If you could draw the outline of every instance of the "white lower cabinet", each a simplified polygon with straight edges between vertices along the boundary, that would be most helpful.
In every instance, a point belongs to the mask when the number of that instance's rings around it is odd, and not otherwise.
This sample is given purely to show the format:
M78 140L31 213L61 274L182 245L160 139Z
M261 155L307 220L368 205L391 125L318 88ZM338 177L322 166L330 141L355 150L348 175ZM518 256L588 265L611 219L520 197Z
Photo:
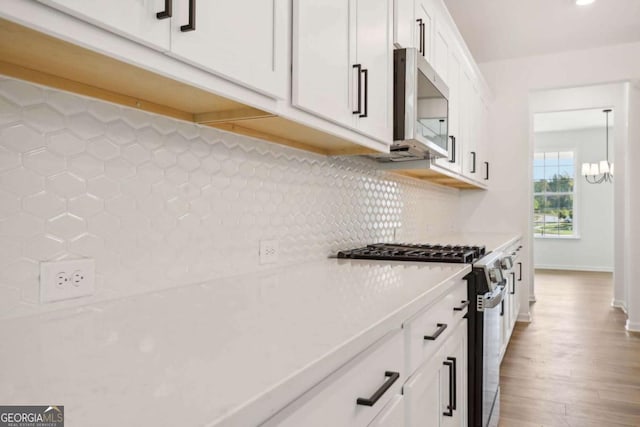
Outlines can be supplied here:
M406 401L406 415L405 426L410 427L431 427L454 426L462 427L467 425L467 334L466 321L461 321L453 333L438 352L421 366L409 379L402 388Z
M265 426L316 427L351 427L368 426L381 412L382 408L400 393L406 374L404 369L403 334L397 330L357 356L306 393L266 423Z
M265 427L283 426L288 427L372 427L463 427L467 425L467 323L465 316L467 311L466 284L465 280L458 280L435 301L403 323L403 328L390 333L349 361L264 423Z
M405 427L405 401L403 395L395 395L392 399L381 412L369 425L369 427Z

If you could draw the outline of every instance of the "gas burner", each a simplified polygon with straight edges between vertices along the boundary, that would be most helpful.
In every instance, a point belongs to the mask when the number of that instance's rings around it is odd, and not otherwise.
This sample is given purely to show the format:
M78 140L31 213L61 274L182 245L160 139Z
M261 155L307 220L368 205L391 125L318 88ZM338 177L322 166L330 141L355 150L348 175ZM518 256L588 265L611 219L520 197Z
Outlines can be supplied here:
M486 250L484 246L452 245L442 245L394 243L378 243L355 249L338 252L338 258L362 259L430 262L461 263L471 263L485 255Z

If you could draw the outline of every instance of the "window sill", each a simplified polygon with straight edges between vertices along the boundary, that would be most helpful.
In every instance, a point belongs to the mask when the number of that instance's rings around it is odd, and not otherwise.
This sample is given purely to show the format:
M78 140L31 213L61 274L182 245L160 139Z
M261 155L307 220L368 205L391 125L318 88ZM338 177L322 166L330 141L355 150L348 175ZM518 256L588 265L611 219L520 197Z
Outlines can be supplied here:
M557 235L534 235L534 238L537 239L548 240L546 239L557 240L580 240L582 236L578 235L567 236Z

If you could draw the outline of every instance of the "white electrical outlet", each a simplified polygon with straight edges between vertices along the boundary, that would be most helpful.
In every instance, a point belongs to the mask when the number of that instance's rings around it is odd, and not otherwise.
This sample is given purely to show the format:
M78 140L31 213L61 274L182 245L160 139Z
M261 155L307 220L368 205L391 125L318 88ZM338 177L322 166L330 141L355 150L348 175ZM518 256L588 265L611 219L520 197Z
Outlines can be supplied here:
M94 259L88 258L79 259L47 262L41 262L40 267L40 299L41 303L58 301L76 298L93 294L95 285L95 263Z
M260 243L259 255L260 257L260 264L272 264L278 262L279 249L279 245L277 240L261 240Z

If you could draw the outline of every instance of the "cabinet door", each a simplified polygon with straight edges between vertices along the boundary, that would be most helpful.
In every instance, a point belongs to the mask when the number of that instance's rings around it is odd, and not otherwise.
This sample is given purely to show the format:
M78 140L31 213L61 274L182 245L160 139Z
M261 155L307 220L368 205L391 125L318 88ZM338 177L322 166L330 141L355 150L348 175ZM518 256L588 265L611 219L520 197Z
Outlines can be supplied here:
M404 407L404 399L402 395L397 395L389 402L381 412L367 427L404 427L406 417Z
M151 47L164 51L170 50L170 19L160 19L155 15L165 9L165 0L143 0L139 1L119 0L38 0L43 3L98 26Z
M460 123L460 111L462 98L460 94L461 90L460 73L460 66L461 62L458 55L455 51L451 50L449 56L449 65L448 69L449 75L449 104L448 127L449 139L448 144L449 150L447 158L442 158L435 160L438 165L459 173L462 171L461 163L463 138L461 138L460 132L461 128Z
M415 5L416 24L422 24L422 53L426 60L431 63L433 60L433 49L434 17L433 6L431 2L427 0L416 0ZM421 35L420 28L416 25L415 29L416 29L415 37L416 43L415 48L421 48L418 44Z
M280 98L286 97L288 67L287 60L289 17L287 0L209 0L205 1L189 0L173 0L175 11L172 21L171 42L171 55L191 64L204 69L268 95ZM193 30L184 31L190 23L194 26Z
M440 77L449 85L449 76L448 72L449 66L449 55L450 45L452 40L449 34L449 30L444 21L440 16L438 16L435 23L434 44L433 66Z
M406 427L440 427L442 415L442 385L441 376L444 368L443 361L443 351L440 351L420 368L405 384L403 388L403 393L405 397L406 412L407 416L406 423Z
M415 15L414 2L413 0L393 0L393 43L396 48L407 48L418 47L419 39L419 34L415 31L419 30Z
M462 140L461 143L463 158L461 159L463 175L476 180L481 180L482 175L481 160L478 153L476 136L474 134L476 120L475 105L477 93L473 85L472 79L467 71L463 69L460 73L461 78L460 82L461 92L461 96L464 101L461 105L460 116L460 132Z
M392 140L393 75L392 32L391 27L392 5L391 0L356 0L356 63L361 64L363 70L360 77L362 100L362 112L359 116L358 123L358 130L363 133L374 138L391 144Z
M357 73L350 58L349 32L350 4L349 0L325 0L321 2L310 0L298 0L293 4L293 51L292 102L294 106L332 121L350 126L354 126L354 115L352 109L351 83Z
M441 370L441 399L442 427L463 427L467 425L467 331L467 323L463 320L448 341L445 347L444 360L444 369Z

